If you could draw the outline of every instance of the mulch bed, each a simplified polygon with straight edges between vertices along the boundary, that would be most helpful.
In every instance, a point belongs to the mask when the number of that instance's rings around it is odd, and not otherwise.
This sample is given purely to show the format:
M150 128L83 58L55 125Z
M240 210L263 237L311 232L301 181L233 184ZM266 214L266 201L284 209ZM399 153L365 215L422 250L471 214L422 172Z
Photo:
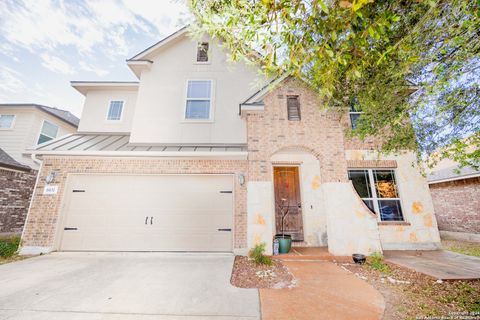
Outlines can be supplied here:
M366 281L382 293L385 299L386 307L383 319L395 320L406 319L425 319L429 317L437 319L443 315L447 319L480 319L480 280L470 281L441 281L411 270L389 264L390 272L381 272L366 265L344 264L339 263L338 265L350 271L360 278ZM465 318L458 318L462 314Z
M270 266L262 265L258 265L250 258L243 256L237 256L236 255L231 278L231 285L242 288L273 288L277 289L284 288L290 288L295 286L295 280L293 276L289 271L287 267L277 260L273 260L273 264Z

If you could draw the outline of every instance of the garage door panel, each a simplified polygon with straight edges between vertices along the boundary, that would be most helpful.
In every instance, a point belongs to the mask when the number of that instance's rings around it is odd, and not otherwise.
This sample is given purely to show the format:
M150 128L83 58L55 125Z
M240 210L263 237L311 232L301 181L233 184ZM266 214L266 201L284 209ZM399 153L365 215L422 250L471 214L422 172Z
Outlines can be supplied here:
M70 190L66 191L69 198L64 227L72 227L78 230L64 230L61 245L62 250L142 251L231 251L232 233L228 231L218 231L218 229L230 229L232 225L233 207L232 176L208 175L127 175L123 176L103 175L75 175L70 177ZM84 192L71 192L77 189Z
M199 208L206 210L217 210L220 208L225 208L230 209L232 204L232 195L225 194L201 192L189 194L184 192L175 193L171 192L163 194L147 194L135 197L130 194L116 194L115 198L110 194L99 195L89 192L79 197L73 194L72 199L72 206L78 210L97 210L110 209L115 206L116 210L129 211L139 211L147 209L161 208L162 211L195 210ZM95 206L93 209L90 202L94 202Z

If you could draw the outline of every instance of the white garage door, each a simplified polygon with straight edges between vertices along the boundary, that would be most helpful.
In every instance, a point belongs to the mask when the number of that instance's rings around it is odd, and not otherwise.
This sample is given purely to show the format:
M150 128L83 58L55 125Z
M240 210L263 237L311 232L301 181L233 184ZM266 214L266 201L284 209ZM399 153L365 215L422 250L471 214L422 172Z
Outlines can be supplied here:
M233 192L232 176L226 175L74 175L70 177L65 202L64 219L60 249L66 251L88 250L97 251L232 251Z

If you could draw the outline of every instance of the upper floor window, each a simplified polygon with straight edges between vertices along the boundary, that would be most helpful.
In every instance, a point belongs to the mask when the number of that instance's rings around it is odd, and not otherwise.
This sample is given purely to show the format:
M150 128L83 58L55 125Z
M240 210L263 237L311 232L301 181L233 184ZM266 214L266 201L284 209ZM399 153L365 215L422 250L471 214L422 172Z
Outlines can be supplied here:
M58 126L45 120L44 121L41 130L38 140L37 144L45 143L46 142L56 138L58 133Z
M300 109L299 97L297 96L287 96L287 104L288 120L293 121L299 121L301 120Z
M196 61L199 62L208 62L209 60L208 53L209 47L209 43L207 42L199 42L197 48L197 54Z
M351 126L353 130L356 129L358 120L360 117L362 113L361 110L357 109L356 104L356 99L354 99L350 106L350 110L349 114L350 116Z
M394 170L384 169L367 169L365 170L349 170L348 175L356 191L363 201L372 212L379 213L381 221L402 221L404 220L396 182Z
M187 86L187 93L185 113L185 119L194 120L207 120L211 119L211 107L212 103L211 99L212 93L212 81L208 80L189 80Z
M14 121L15 117L15 115L0 115L0 129L9 129L13 128Z
M121 119L123 108L124 101L111 101L109 107L108 113L107 116L107 120L121 120Z

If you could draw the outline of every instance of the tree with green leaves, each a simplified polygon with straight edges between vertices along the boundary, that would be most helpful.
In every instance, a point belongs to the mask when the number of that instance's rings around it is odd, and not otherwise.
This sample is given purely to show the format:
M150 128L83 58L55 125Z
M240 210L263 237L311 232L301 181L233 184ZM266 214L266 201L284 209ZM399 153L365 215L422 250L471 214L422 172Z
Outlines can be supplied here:
M344 109L352 107L362 112L355 130L350 134L362 138L374 135L383 139L382 152L395 152L403 150L413 150L430 165L443 158L455 159L462 166L469 165L478 168L480 164L480 55L480 19L479 4L474 0L386 0L380 1L364 0L190 0L190 6L196 21L192 28L194 34L208 33L215 38L219 38L230 53L233 60L243 59L261 65L261 71L269 76L278 76L286 73L303 80L318 93L325 107Z

